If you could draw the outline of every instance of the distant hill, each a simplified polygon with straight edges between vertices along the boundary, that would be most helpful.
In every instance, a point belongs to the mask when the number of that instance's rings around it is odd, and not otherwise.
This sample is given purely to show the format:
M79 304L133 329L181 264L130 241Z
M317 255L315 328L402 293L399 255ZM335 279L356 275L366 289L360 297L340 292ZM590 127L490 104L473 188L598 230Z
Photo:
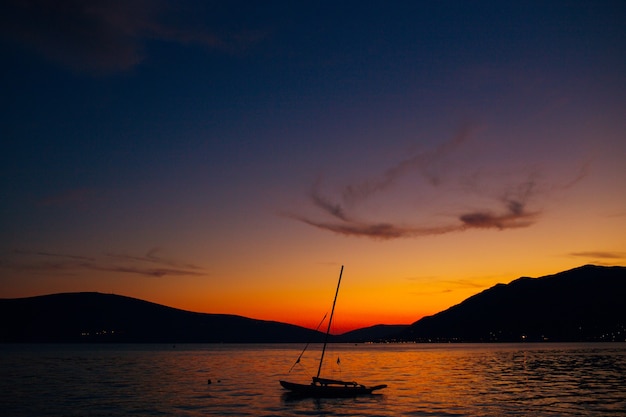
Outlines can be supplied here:
M65 293L27 298L13 299L0 299L0 342L135 342L174 343L229 343L250 342L255 343L323 341L323 333L290 324L252 319L234 315L208 314L189 312L119 295L95 293Z
M414 323L397 337L404 340L448 342L452 341L467 342L567 341L626 341L626 267L604 267L588 265L553 275L537 278L518 278L507 285L499 284L465 300L461 303L435 315L424 318Z
M358 329L348 332L342 334L336 337L338 342L346 342L355 343L385 341L395 339L398 335L409 327L409 325L390 325L380 324L374 326Z
M626 267L602 267L589 265L541 278L520 278L508 284L499 284L467 299L461 303L435 315L424 318L410 325L378 325L330 337L332 342L403 341L432 342L507 342L530 341L626 341ZM119 295L95 293L67 293L16 299L0 299L0 342L54 342L189 343L242 343L323 342L323 333L290 324L259 320L233 315L194 313Z

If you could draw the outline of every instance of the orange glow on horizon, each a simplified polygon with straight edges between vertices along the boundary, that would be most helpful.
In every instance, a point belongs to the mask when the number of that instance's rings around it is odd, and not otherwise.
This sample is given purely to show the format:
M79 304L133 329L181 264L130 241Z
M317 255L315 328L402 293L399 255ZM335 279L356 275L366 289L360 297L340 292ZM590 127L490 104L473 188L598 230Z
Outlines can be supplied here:
M135 281L136 286L129 286L127 280L112 281L109 276L107 282L113 291L104 291L97 285L83 288L82 291L93 291L119 294L189 311L212 314L233 314L255 319L288 323L312 329L316 328L325 314L330 312L337 278L335 268L326 267L323 274L316 270L311 274L324 275L324 279L293 282L278 277L291 285L249 285L242 287L215 289L203 287L201 280L190 282L186 285L148 278ZM427 267L424 277L414 276L397 272L398 276L407 278L379 280L370 278L362 271L346 269L337 304L331 333L336 334L380 324L410 324L422 318L445 310L498 283L507 283L521 276L537 277L560 272L582 264L570 265L560 265L556 268L547 270L537 266L525 274L508 274L504 276L455 278L464 275L452 273L444 279L428 275ZM74 292L70 285L75 280L69 278L67 287L56 285L56 291L51 288L39 287L36 294L31 287L14 288L15 293L3 295L7 298L49 294L57 292ZM325 332L328 318L318 330ZM373 276L380 276L374 271Z

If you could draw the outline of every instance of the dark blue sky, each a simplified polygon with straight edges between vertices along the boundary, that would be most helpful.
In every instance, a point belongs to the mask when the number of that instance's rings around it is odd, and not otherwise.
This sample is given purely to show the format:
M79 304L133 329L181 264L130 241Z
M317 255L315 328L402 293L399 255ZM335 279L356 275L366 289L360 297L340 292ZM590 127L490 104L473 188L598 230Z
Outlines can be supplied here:
M387 293L399 306L388 309L396 320L441 307L503 277L548 273L587 262L623 264L626 257L625 225L626 153L626 7L623 2L381 2L25 1L9 0L0 6L2 68L0 255L0 297L83 290L111 291L193 308L277 318L291 307L269 311L243 300L274 300L293 272L307 269L306 277L326 275L340 263L352 263L359 294ZM450 297L414 313L410 308L427 295L415 285L423 280ZM314 292L303 277L290 291ZM367 296L350 303L354 311L366 310ZM470 285L444 284L453 276Z

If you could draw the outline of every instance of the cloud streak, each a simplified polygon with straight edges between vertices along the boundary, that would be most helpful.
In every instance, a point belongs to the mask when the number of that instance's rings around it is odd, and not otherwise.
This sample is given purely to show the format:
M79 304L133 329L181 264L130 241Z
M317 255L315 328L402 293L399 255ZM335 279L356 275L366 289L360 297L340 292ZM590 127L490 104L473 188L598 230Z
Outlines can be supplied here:
M76 188L72 189L68 189L58 193L50 195L37 201L39 205L45 207L65 207L69 206L76 207L76 206L81 207L86 205L97 198L96 190L87 188Z
M452 153L467 141L471 135L471 130L469 126L465 126L450 140L446 142L432 151L428 152L419 153L403 160L397 164L387 169L381 177L358 184L345 186L342 195L344 201L351 203L355 203L363 200L377 193L384 191L394 184L398 179L413 171L419 172L431 185L436 186L440 184L442 180L440 175L436 169L437 165L442 162L445 157Z
M333 199L323 193L319 181L314 184L309 194L311 203L323 215L316 217L291 213L286 216L319 229L346 236L362 237L385 240L447 234L477 229L507 230L530 227L538 221L542 211L529 209L529 204L539 195L562 187L546 187L536 173L527 174L514 181L504 181L504 176L496 174L490 176L488 180L497 182L496 189L501 190L494 193L494 188L485 186L486 179L484 175L474 174L467 178L456 178L459 184L466 184L456 198L488 197L490 202L482 207L471 209L459 210L451 215L449 220L431 225L409 224L390 221L379 221L359 218L354 214L358 205L368 198L388 190L397 181L411 173L417 172L423 180L434 189L446 188L442 173L448 173L446 158L455 152L469 140L471 130L467 127L462 129L451 139L432 151L417 154L403 160L386 170L378 178L343 187L339 198ZM573 186L587 174L586 165L573 181L569 182L565 188Z
M202 268L198 266L163 257L160 255L161 249L159 248L152 248L143 256L137 256L125 254L107 253L106 256L111 259L125 261L154 264L167 266L172 268L188 270L190 271L195 270L201 270Z
M156 248L149 251L145 256L115 255L108 254L102 258L88 257L80 255L37 251L13 250L13 261L0 261L0 267L16 270L27 270L48 273L57 273L74 274L89 271L109 272L140 275L152 277L183 276L201 276L206 274L202 267L162 258L156 254L160 250Z
M312 193L311 197L313 204L335 220L325 221L315 220L306 216L291 214L290 217L309 225L346 236L366 237L385 240L400 238L408 238L434 235L438 235L475 229L494 229L501 230L522 228L531 226L536 222L541 213L537 211L529 211L526 206L533 193L529 192L520 198L514 198L508 197L502 200L500 210L496 211L489 209L475 210L457 214L456 221L434 226L420 226L400 224L392 222L384 222L359 220L349 216L340 203L331 202L328 198L316 193Z
M231 34L217 32L200 25L191 25L189 21L193 19L192 12L174 2L163 0L94 0L90 1L8 0L0 7L0 31L7 38L26 46L49 59L75 71L95 73L107 73L130 70L145 58L146 43L154 40L187 44L198 44L214 50L237 52L257 42L261 36L257 33L236 31Z
M588 258L612 259L622 259L626 258L626 254L622 252L597 251L585 251L583 252L573 252L569 254L570 256Z
M398 224L390 222L374 222L353 220L347 217L338 219L341 221L318 221L307 217L292 214L287 216L314 227L346 236L364 237L383 240L388 240L400 238L409 238L438 235L475 229L496 229L500 230L521 228L530 226L534 224L540 213L536 212L526 212L522 206L515 206L514 210L508 209L500 213L494 213L490 211L477 211L458 215L458 222L429 227ZM332 214L336 212L328 212Z
M626 253L618 251L599 251L590 251L572 252L566 255L568 256L578 258L582 258L591 263L598 265L611 266L615 266L622 265L626 257Z

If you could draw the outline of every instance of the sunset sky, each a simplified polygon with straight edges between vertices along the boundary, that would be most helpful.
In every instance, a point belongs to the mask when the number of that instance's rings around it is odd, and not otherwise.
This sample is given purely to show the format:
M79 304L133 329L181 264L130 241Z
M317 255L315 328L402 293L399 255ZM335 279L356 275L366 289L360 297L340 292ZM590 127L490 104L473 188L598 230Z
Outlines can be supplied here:
M64 292L94 291L124 295L198 312L235 314L314 327L330 308L341 264L346 266L336 312L336 332L379 323L409 323L449 307L497 283L506 283L521 276L539 277L586 264L626 265L626 3L622 1L514 2L458 1L348 1L344 2L270 1L8 1L0 6L1 93L0 134L0 299Z

